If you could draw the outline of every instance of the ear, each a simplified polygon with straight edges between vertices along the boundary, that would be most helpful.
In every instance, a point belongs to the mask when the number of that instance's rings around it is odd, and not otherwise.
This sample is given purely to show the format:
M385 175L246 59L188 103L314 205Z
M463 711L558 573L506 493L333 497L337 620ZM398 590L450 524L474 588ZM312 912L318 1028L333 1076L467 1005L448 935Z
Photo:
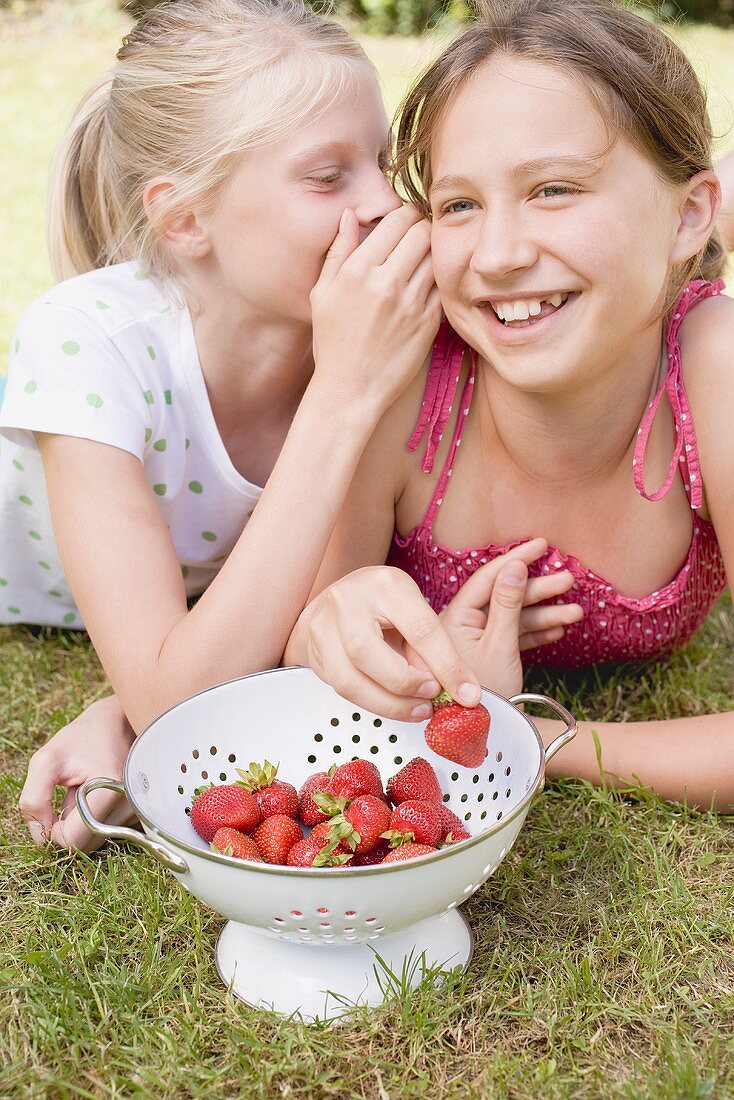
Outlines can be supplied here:
M176 254L187 259L199 259L207 255L211 248L211 243L204 225L196 212L189 210L172 214L167 210L175 185L175 180L164 177L158 177L148 182L143 193L143 204L146 215L159 238L167 243Z
M703 249L715 228L722 197L720 182L713 171L707 170L698 173L685 184L679 194L678 215L671 249L670 262L676 264L685 262Z

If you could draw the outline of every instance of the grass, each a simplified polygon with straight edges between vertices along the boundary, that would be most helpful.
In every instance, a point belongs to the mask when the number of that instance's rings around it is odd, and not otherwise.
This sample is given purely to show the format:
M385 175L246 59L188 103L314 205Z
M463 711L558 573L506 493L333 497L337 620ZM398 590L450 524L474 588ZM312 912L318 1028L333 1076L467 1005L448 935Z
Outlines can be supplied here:
M212 958L221 921L183 891L161 868L135 851L114 845L93 857L73 857L31 846L15 808L29 754L105 689L103 674L85 637L1 627L0 643L0 1098L217 1097L400 1100L461 1100L624 1097L630 1100L724 1100L734 1094L734 907L732 903L731 820L662 803L643 790L632 799L571 782L553 784L539 797L514 848L488 883L463 908L475 932L476 948L468 973L435 990L427 987L330 1031L272 1019L233 1001L221 985ZM4 241L0 293L0 347L5 353L16 314L51 279L44 255L40 213L50 151L80 90L107 62L126 21L103 0L60 1L46 5L40 18L0 20L0 121L7 153L0 163L0 239ZM734 709L734 611L725 596L696 640L663 665L617 670L559 682L541 678L535 683L570 706L580 718L633 719ZM705 28L679 31L715 84L720 130L725 124L724 93L734 100L733 37ZM385 77L388 99L394 105L409 68L428 47L409 41L368 41Z

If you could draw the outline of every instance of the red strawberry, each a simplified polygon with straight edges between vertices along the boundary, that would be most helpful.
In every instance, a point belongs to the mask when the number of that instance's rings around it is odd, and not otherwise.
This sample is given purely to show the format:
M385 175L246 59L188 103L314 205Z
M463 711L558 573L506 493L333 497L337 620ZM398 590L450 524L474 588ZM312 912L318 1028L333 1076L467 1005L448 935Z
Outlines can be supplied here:
M440 840L444 841L450 832L456 835L457 831L464 830L464 825L460 818L444 803L441 803L435 807L441 827L441 835Z
M219 827L231 827L243 833L250 834L260 821L260 811L254 796L240 786L232 784L207 788L195 800L191 809L190 820L197 833L206 841L211 841Z
M266 863L286 865L289 850L303 838L303 832L300 825L289 816L282 814L275 814L263 820L252 835Z
M328 789L330 778L327 772L318 772L308 777L299 791L299 817L305 825L312 826L328 819L328 815L322 812L313 801L312 794L316 791L324 792Z
M473 768L479 767L485 759L487 748L487 740L490 724L490 714L481 703L473 708L467 708L453 701L446 692L442 691L434 700L434 713L426 725L424 733L427 745L437 754L463 766Z
M332 772L328 789L329 793L337 798L343 798L348 800L360 795L369 794L385 801L385 797L380 774L376 766L368 760L357 759L338 766Z
M369 852L364 854L354 856L353 862L353 866L367 866L381 863L390 849L387 841L381 840L377 846Z
M362 855L370 852L380 844L383 834L390 824L390 809L384 801L372 795L366 794L354 798L342 814L332 819L331 831L334 837L343 837L355 854Z
M238 858L259 862L265 862L255 842L252 838L232 828L224 827L217 830L212 840L211 845L212 850Z
M449 832L444 841L442 842L441 847L450 845L459 841L467 839L472 835L464 829L462 828Z
M390 801L395 805L411 800L419 800L431 802L441 802L443 796L436 773L430 764L424 758L416 757L402 768L395 776L388 780L387 787L387 794Z
M416 858L437 851L433 847L426 845L407 843L389 851L382 861L385 864Z
M437 811L437 804L414 800L401 803L394 809L390 818L389 829L383 833L384 838L389 840L392 848L409 843L421 844L436 847L441 837L441 826Z
M336 867L350 863L353 856L349 854L344 854L331 851L328 841L323 837L314 838L313 834L308 837L296 843L289 852L287 858L287 865L297 867L330 866Z
M243 787L254 794L263 819L280 813L295 819L298 814L299 806L298 793L293 785L276 779L278 767L267 760L261 765L251 761L248 771L237 769Z
M319 840L325 840L326 844L331 844L335 839L338 841L333 851L340 854L344 853L351 854L351 849L343 837L337 837L332 833L333 823L332 818L318 824L311 831L310 837Z

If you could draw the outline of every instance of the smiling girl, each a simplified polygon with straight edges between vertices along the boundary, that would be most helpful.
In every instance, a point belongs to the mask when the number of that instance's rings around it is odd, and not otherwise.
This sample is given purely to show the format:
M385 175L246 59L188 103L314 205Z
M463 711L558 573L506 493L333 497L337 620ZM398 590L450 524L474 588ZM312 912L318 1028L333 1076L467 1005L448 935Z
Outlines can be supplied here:
M486 678L482 610L498 555L521 552L535 535L549 544L529 571L545 579L568 569L574 582L564 599L584 612L550 644L526 652L527 661L557 668L661 656L683 644L699 627L734 570L734 302L721 296L723 253L714 232L721 191L711 163L711 133L703 91L682 52L656 26L605 0L578 0L570 20L563 0L523 0L498 6L445 51L407 96L397 142L400 174L411 200L431 219L434 270L446 314L429 371L391 410L365 452L314 592L353 570L388 559L417 582L481 681ZM404 684L411 654L378 628L408 620L414 597L390 575L375 596L374 570L362 569L318 595L301 618L288 651L291 659L309 662L354 700L407 718ZM667 797L734 806L734 714L634 724L597 723L604 771L626 783L636 777ZM573 743L550 768L599 782L600 774L591 726L586 723ZM423 407L415 430L415 403Z

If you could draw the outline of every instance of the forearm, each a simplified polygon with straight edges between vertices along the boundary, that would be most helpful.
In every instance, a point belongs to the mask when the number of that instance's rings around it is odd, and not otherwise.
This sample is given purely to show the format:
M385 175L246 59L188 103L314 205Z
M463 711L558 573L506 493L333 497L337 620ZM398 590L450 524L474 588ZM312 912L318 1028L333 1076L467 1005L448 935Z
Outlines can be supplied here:
M713 805L721 812L730 812L734 807L734 712L695 717L631 723L580 722L577 737L553 758L548 767L548 777L577 777L593 783L621 787L640 785L651 787L662 798L706 809ZM563 729L559 722L534 718L546 745ZM600 759L594 737L595 733L600 747Z
M322 395L307 392L255 512L217 577L191 611L181 615L165 633L153 667L148 668L146 690L127 703L133 724L138 728L168 706L187 695L227 679L278 665L297 618L308 598L339 511L364 448L380 412L369 407L328 409Z

